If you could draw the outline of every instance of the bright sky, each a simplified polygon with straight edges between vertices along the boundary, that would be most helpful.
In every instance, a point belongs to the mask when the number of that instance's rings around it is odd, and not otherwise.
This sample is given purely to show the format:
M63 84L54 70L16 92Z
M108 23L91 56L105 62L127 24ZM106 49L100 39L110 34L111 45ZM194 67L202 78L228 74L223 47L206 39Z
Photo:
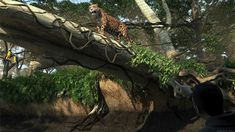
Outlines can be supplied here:
M70 0L71 2L76 3L77 3L90 2L90 0ZM64 1L62 0L56 0L59 1Z

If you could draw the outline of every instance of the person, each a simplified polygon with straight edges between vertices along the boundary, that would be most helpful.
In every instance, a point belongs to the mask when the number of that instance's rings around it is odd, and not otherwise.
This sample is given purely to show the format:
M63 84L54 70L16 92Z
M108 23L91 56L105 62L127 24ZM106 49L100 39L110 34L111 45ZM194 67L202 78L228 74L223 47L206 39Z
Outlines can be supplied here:
M202 117L203 117L207 118L205 124L203 128L198 131L201 132L235 132L235 113L233 112L224 112L223 101L223 95L219 87L209 82L205 82L196 86L192 94L192 101L195 109L198 114Z
M8 50L3 61L5 69L6 68L8 68L11 62L12 53L11 50Z
M8 50L5 58L6 60L10 60L12 56L12 54L11 50Z
M18 64L17 56L14 54L13 54L11 50L8 50L6 55L5 58L5 64L8 65L11 63L16 64Z

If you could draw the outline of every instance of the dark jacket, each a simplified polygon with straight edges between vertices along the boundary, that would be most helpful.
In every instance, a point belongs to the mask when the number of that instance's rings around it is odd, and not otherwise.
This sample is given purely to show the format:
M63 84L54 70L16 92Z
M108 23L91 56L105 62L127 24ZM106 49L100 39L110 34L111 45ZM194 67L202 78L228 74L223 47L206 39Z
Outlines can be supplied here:
M235 113L233 113L229 112L231 113L226 113L222 115L211 117L210 117L206 120L205 127L199 130L199 132L235 132Z

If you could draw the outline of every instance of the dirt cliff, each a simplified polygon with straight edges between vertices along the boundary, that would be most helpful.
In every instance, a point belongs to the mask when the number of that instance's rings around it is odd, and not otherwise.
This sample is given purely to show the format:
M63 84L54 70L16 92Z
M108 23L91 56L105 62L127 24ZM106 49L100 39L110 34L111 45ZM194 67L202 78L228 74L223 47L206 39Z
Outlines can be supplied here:
M148 104L143 104L146 102L134 101L129 97L128 93L119 85L109 80L99 82L101 85L102 94L103 93L108 106L110 110L109 114L105 116L102 120L95 124L90 131L97 132L131 132L135 131L146 132L162 131L166 132L179 131L196 131L203 125L204 121L203 119L198 119L194 118L195 116L194 111L188 106L187 102L181 101L173 101L173 99L168 99L168 108L163 111L155 111L155 102L159 102L156 104L161 104L161 101L165 103L165 100L161 100L162 97L159 98L155 92L156 96L154 97L154 91L152 91L152 97L154 100L149 101ZM0 132L17 131L36 131L59 132L69 131L71 127L76 123L80 121L89 113L90 109L78 102L74 102L69 99L58 99L50 103L35 104L35 103L25 105L21 105L11 104L6 102L2 100L0 102ZM148 111L152 111L149 115L141 111L145 109L145 106L148 106ZM182 106L186 107L183 109L178 109ZM161 107L161 105L157 105L157 107Z

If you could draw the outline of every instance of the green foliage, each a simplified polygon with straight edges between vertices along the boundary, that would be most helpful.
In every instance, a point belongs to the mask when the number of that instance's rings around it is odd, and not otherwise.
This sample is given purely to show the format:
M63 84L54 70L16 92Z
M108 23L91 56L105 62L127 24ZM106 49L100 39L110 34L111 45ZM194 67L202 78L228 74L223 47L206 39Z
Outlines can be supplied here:
M133 8L134 2L135 1L119 0L118 1L116 0L91 0L92 3L96 3L109 14L116 17L118 16L122 16L122 18L124 14L125 15L127 13L129 13L122 10L126 10L126 8L131 9L129 8Z
M230 91L235 92L235 74L227 72L225 72L224 75L226 78L227 79L222 79L219 81L223 83L219 83L222 85L220 86L224 88L223 89ZM232 66L231 68L233 68Z
M59 2L57 5L57 8L62 12L73 13L73 15L78 15L79 13L79 16L87 14L89 14L88 8L89 4L90 3L85 3L75 4L69 1L61 1L63 2Z
M209 51L213 53L219 53L217 52L221 53L223 50L223 46L219 43L218 39L219 38L214 35L207 34L203 34L202 36L204 40L203 42L204 42L207 49Z
M158 76L161 83L164 84L168 83L171 79L173 77L179 72L180 66L174 61L158 53L151 51L150 49L139 46L132 46L132 47L137 54L135 54L132 60L131 59L133 66L135 66L136 67L143 64L147 66L148 66L149 72L156 73L159 75L160 76Z
M135 52L136 53L133 57L131 61L132 65L136 67L143 65L148 67L150 73L157 73L158 77L158 78L163 85L169 83L170 80L177 76L180 70L183 69L193 70L197 72L200 75L205 75L206 71L206 69L204 65L200 64L193 60L186 60L177 62L172 59L170 59L159 53L153 51L147 48L139 46L137 46L133 44L131 47Z
M91 0L92 3L96 3L110 15L118 19L122 20L129 19L130 21L135 20L142 21L146 19L142 16L142 15L139 9L134 0Z
M37 73L27 77L19 77L12 79L0 80L0 89L2 94L2 98L12 102L23 103L36 102L38 103L51 101L59 97L67 97L71 98L75 101L81 101L83 104L91 106L94 105L98 98L97 96L96 89L98 81L97 79L99 74L98 72L88 70L81 68L77 68L73 69L67 69L57 72L53 74Z
M182 60L178 62L180 65L182 69L193 70L196 72L197 72L197 74L201 76L205 76L207 72L205 65L201 64L202 63L197 63L196 60L190 59L188 60Z
M189 15L188 12L191 8L191 1L187 0L176 0L178 1L172 0L166 0L167 3L170 9L174 10L175 11L171 13L173 13L179 17L180 16L187 16ZM159 4L161 1L162 0L158 0Z
M231 68L235 67L235 60L230 59L232 60L226 59L225 62L225 67L231 67Z

